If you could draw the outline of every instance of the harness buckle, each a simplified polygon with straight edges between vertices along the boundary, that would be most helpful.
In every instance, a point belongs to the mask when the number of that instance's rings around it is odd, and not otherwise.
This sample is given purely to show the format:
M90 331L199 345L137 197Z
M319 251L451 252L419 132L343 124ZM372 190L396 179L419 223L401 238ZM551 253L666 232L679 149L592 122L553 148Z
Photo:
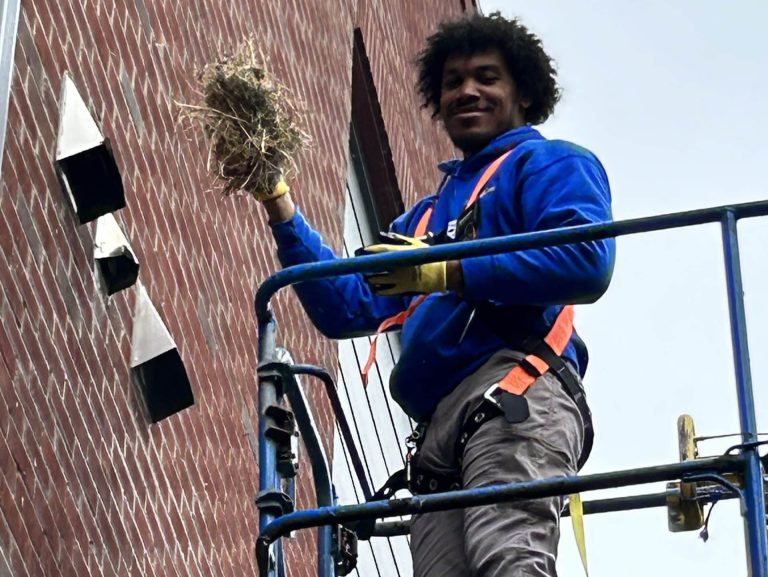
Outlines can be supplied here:
M488 388L483 395L483 398L495 406L503 412L503 408L499 399L493 396L497 391L501 390L498 383L495 383Z
M428 422L420 422L412 432L405 440L406 449L404 474L406 487L412 490L414 478L414 461L425 436L428 424Z
M503 389L497 383L493 385L484 393L483 398L499 410L504 416L508 423L513 424L521 423L528 419L530 413L528 403L524 396L512 393ZM495 395L498 391L501 394Z
M408 437L406 437L405 442L406 448L412 450L419 447L421 443L426 432L427 424L426 422L420 422Z

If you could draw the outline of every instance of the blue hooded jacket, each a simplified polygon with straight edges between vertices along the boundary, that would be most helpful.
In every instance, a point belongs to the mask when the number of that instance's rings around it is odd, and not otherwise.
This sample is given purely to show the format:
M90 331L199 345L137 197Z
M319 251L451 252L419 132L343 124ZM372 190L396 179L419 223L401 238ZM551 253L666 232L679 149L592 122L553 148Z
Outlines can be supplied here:
M545 336L565 304L594 302L607 288L613 269L615 246L613 239L461 260L465 291L462 297L450 291L430 294L406 321L401 331L401 356L390 378L391 395L413 419L428 420L440 400L499 350L519 342L521 335ZM607 177L597 158L587 150L565 141L547 140L528 125L500 135L479 152L462 160L453 160L439 165L447 176L439 193L425 198L391 224L391 231L412 236L423 213L433 206L428 231L439 234L462 213L473 188L487 166L512 146L514 150L493 175L478 200L477 239L611 221L610 194ZM328 337L338 339L373 333L383 320L406 309L414 297L374 295L360 274L295 284L296 292L315 326ZM288 266L337 258L298 211L292 219L272 226L282 265ZM588 359L586 348L575 332L564 354L583 377ZM471 312L480 304L495 311L511 326L503 332Z

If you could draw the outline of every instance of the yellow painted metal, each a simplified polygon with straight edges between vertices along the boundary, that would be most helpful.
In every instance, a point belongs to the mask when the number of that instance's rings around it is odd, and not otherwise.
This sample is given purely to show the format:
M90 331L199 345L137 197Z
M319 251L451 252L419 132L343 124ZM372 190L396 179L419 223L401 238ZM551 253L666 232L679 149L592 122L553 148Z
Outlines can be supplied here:
M696 493L696 483L674 482L667 484L668 494L667 500L668 518L668 528L672 532L690 531L700 529L704 521L703 506L694 500ZM695 438L695 429L692 416L683 414L679 417L677 423L678 436L679 456L681 462L697 459L698 453Z

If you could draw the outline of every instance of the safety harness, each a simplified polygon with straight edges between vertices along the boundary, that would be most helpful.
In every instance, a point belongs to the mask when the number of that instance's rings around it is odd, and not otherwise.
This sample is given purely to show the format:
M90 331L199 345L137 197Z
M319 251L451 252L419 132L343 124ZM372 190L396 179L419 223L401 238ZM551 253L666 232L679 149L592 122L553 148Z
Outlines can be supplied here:
M468 228L473 219L467 217L472 214L476 202L489 180L512 151L511 147L487 167L476 184L455 226L453 238L461 238L465 236L471 236L470 231L460 231L459 228ZM376 358L377 344L380 334L395 326L402 326L420 304L429 296L425 294L414 299L406 310L385 319L379 326L371 342L369 355L365 364L361 371L363 385L367 387L368 379L368 374ZM413 237L418 238L425 237L434 206L430 205L425 211L418 222ZM450 239L444 235L430 238L430 244L440 244ZM465 233L462 235L456 235L461 232Z
M591 415L582 387L568 363L561 357L573 334L574 306L568 305L562 308L549 332L544 338L527 337L513 347L526 355L502 379L490 386L483 396L483 401L466 417L456 440L455 452L460 466L463 459L464 449L474 433L485 423L502 415L510 424L526 421L530 413L525 393L538 378L548 372L554 375L577 406L585 427L584 441L578 464L580 470L591 452L594 436ZM439 474L418 467L418 453L428 424L422 422L406 440L408 452L406 468L393 474L385 484L372 496L371 500L389 499L397 490L408 488L413 494L442 492L461 488L460 474L450 475ZM513 150L509 149L486 168L474 188L461 215L446 234L434 236L431 244L474 238L476 231L476 202L490 179ZM362 370L363 383L367 385L367 375L375 360L377 340L380 334L394 326L402 325L428 295L421 295L412 301L407 310L386 319L380 324L372 341L369 356ZM418 222L414 237L425 237L434 206L429 206ZM492 314L479 314L479 319L490 318ZM488 321L490 329L497 330L493 323Z
M573 331L573 306L563 307L548 335L543 339L531 338L517 348L527 355L498 381L490 386L484 394L481 402L465 419L455 440L455 454L460 467L462 463L464 451L473 434L485 423L502 415L511 424L523 422L530 416L528 403L524 395L537 378L548 372L554 375L577 406L584 424L584 440L577 466L580 470L588 458L593 444L594 434L590 411L582 388L572 370L560 355L569 341ZM429 424L425 422L420 424L406 440L407 456L405 469L395 472L371 498L372 501L391 498L398 490L407 489L414 494L427 494L461 489L461 473L441 474L419 466L418 454Z

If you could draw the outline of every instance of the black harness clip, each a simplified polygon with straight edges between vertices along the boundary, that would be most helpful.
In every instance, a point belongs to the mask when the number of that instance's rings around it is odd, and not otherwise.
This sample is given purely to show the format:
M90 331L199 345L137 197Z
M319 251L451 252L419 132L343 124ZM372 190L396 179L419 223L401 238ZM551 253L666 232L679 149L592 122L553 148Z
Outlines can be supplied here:
M527 400L524 396L515 394L501 389L498 384L495 384L488 389L484 395L485 399L497 407L503 414L508 423L513 424L521 423L527 420L530 415L529 405Z

